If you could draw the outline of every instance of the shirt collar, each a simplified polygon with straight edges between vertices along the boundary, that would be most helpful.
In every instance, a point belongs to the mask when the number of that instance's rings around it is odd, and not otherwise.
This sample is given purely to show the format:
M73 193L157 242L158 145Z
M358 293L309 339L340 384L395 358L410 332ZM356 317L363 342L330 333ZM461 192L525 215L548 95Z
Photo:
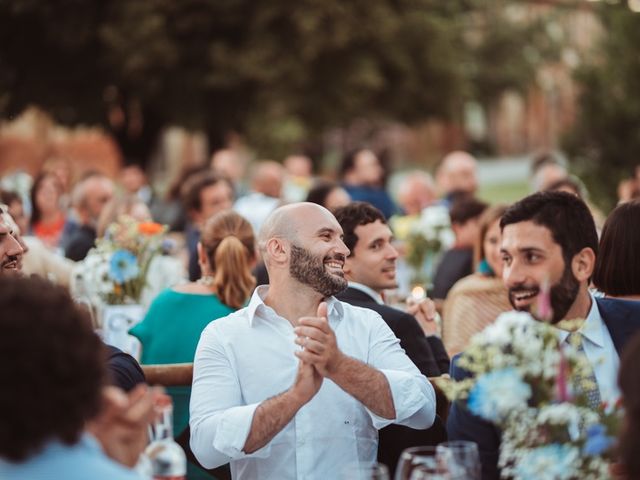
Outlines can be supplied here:
M247 307L247 315L250 326L253 326L255 317L259 314L259 309L271 308L264 303L264 298L267 296L269 285L262 285L255 289ZM339 320L343 317L344 311L342 303L332 296L325 300L327 303L329 318L333 320Z
M379 305L385 305L382 296L377 292L372 289L366 285L355 282L349 281L348 286L355 289L360 291L366 294L376 301Z
M596 303L595 298L591 294L591 306L588 314L584 322L578 331L588 340L592 343L600 347L604 346L603 330L604 323ZM558 335L561 343L565 342L570 332L558 329L559 333Z

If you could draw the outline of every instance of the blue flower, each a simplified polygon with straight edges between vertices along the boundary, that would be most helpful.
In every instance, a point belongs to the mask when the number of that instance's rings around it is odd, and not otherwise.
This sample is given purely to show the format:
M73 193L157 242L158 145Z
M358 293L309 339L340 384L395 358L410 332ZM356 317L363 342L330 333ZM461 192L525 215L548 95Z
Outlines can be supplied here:
M579 453L577 449L569 445L553 443L542 447L532 449L526 452L522 455L515 468L516 472L516 477L525 480L568 480L576 477L577 473L574 469L579 458Z
M136 256L128 250L117 250L112 254L110 261L109 275L117 283L121 284L135 278L139 273L139 269Z
M583 454L591 456L597 456L603 454L612 447L615 442L613 437L606 435L606 430L604 426L600 424L595 424L587 427L587 440L583 448Z
M471 412L487 420L495 422L500 420L513 410L526 407L531 394L531 387L521 379L516 369L509 367L479 376L474 387L469 393L468 406Z

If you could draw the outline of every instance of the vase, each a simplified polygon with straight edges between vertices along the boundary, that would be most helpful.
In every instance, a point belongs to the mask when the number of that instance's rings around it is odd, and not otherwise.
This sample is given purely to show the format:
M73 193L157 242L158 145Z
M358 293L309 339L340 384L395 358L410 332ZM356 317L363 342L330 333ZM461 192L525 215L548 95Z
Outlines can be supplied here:
M137 359L139 359L141 351L141 346L139 340L128 333L131 328L142 320L146 311L143 306L138 304L124 305L102 305L102 329L103 339L105 343L116 347Z

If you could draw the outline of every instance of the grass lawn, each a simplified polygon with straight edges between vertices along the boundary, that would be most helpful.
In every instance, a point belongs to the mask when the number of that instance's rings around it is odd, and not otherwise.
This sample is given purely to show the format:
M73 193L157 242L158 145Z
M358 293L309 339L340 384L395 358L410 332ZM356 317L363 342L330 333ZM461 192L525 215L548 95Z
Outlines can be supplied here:
M485 185L480 187L478 194L479 198L492 204L501 203L505 203L509 204L521 199L530 193L528 181L517 181L512 183L505 183Z

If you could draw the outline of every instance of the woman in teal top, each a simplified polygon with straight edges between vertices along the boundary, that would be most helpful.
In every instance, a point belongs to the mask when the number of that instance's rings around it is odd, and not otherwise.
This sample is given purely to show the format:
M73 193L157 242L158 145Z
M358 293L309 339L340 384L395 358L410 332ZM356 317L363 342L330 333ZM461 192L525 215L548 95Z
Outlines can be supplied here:
M130 333L138 338L142 344L141 364L167 364L193 362L197 345L202 331L211 321L226 316L245 304L255 287L255 279L251 273L255 260L255 239L251 226L243 217L232 211L224 211L210 218L203 227L198 248L199 262L203 275L198 281L163 291L152 303L143 321L132 328ZM173 397L174 409L174 436L178 437L188 426L191 387L171 387L166 390ZM189 478L196 478L191 467Z

